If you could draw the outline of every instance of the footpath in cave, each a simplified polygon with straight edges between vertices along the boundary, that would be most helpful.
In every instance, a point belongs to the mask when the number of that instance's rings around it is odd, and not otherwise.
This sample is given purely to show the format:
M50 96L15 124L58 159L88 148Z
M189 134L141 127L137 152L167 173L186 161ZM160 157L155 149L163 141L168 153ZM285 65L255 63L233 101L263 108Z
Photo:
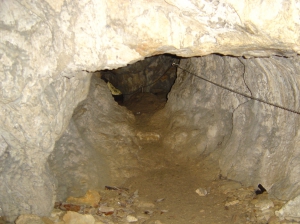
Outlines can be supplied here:
M159 126L160 121L156 118L156 123L151 122L151 117L165 106L165 95L156 95L149 93L138 93L129 99L124 105L135 115L136 121L135 125L140 147L138 157L140 168L143 172L136 176L130 178L120 186L107 186L103 189L96 192L90 189L84 197L78 198L70 198L65 202L56 202L55 207L50 217L20 216L16 223L31 223L30 220L36 223L95 223L99 224L126 223L164 224L201 223L205 224L216 223L224 224L229 223L290 223L286 221L280 222L274 212L282 206L281 202L268 199L268 192L262 192L250 187L243 186L239 183L222 177L217 164L211 157L204 157L200 162L181 160L177 158L169 158L158 134L165 132L164 127Z

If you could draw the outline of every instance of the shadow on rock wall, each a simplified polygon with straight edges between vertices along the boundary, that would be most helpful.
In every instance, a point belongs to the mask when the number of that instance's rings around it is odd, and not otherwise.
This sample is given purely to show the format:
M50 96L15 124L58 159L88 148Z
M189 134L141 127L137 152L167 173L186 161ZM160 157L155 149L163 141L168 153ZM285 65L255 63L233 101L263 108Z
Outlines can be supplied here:
M246 185L256 186L260 183L265 187L271 196L283 200L291 200L300 194L300 177L299 173L300 161L300 152L299 148L300 134L298 130L300 116L296 114L246 98L213 85L179 69L176 82L169 96L169 100L164 110L160 112L155 116L164 116L169 131L165 131L164 144L172 149L169 155L185 158L195 159L205 155L210 155L219 160L222 175L241 182ZM208 56L181 60L180 66L195 74L200 75L217 83L246 94L299 111L299 99L300 75L299 57L289 58L279 57L247 59L227 56L210 55ZM278 212L283 216L300 216L295 209L300 205L299 196L296 201L291 201L290 209ZM153 117L153 123L158 118Z
M119 106L114 100L105 82L99 78L92 77L90 91L86 100L80 103L75 110L68 129L57 143L53 152L49 160L50 166L55 175L58 180L58 193L57 200L64 200L68 195L77 196L81 196L85 194L88 189L97 189L107 185L120 183L130 176L138 173L136 151L138 147L135 143L135 133L132 126L135 120L133 115L124 107Z

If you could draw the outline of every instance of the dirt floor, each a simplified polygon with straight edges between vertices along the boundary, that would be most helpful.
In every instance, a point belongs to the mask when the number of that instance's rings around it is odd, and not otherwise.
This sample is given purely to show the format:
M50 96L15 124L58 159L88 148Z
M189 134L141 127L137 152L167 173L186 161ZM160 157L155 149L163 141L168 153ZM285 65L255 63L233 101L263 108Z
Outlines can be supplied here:
M268 199L267 192L257 195L254 188L243 186L239 183L222 178L219 174L219 170L217 162L213 161L209 158L205 158L201 161L195 161L187 163L184 161L172 161L166 159L165 150L160 141L149 141L141 139L140 143L142 149L139 155L141 164L146 171L141 175L130 179L123 185L129 189L138 190L139 196L136 210L140 210L139 204L144 204L149 205L149 209L145 206L144 213L149 210L152 214L145 220L141 220L140 223L201 223L205 224L216 223L269 223L275 223L280 221L274 215L274 211L280 207L282 203L272 201ZM152 127L149 122L152 115L164 106L163 96L155 98L152 94L140 94L131 100L128 108L132 110L136 116L136 129L144 133L156 133L156 127Z
M133 96L125 105L136 115L136 126L141 148L139 152L140 165L144 171L141 175L129 179L121 186L108 187L100 191L101 199L97 206L75 205L64 203L56 204L51 217L41 218L42 223L82 223L111 224L115 223L160 224L183 224L187 223L208 224L218 223L222 224L239 223L293 223L292 221L280 220L276 217L274 212L282 206L282 202L269 200L267 192L256 194L253 187L243 186L239 183L221 177L217 162L212 160L208 157L200 161L190 162L166 159L165 151L160 136L157 131L157 127L152 127L149 123L151 116L165 105L165 95L156 96L146 93ZM78 217L70 221L70 210L82 214L86 220L81 222ZM87 221L90 215L95 221Z

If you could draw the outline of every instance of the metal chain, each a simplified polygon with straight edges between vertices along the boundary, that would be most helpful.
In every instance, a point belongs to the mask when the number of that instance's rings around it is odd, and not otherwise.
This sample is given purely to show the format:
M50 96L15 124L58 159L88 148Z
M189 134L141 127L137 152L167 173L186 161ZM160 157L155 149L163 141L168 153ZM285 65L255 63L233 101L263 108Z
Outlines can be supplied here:
M179 66L179 64L173 63L172 62L172 66L176 66L182 70L196 77L212 84L221 88L225 89L229 91L245 97L250 99L255 100L274 107L279 108L283 110L287 111L300 115L300 112L280 105L268 102L262 99L257 98L243 93L237 91L227 87L214 82L209 80L205 78L195 74Z

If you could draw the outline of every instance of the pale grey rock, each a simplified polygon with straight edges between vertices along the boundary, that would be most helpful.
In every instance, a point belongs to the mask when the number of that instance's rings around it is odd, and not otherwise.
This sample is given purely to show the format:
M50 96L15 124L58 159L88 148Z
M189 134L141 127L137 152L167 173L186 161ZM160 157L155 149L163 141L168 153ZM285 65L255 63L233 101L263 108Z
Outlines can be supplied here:
M83 196L88 189L95 189L104 188L105 185L114 185L120 183L135 173L130 171L137 167L137 163L136 152L138 148L135 142L136 135L133 129L134 117L125 107L120 107L114 100L107 86L104 81L97 77L93 77L87 98L78 105L74 112L68 128L63 135L57 142L53 152L50 156L49 161L50 167L58 181L57 197L56 200L64 200L69 196Z
M127 222L131 223L139 221L138 220L135 216L129 215L127 215L126 219L127 221Z
M165 121L170 131L162 136L164 144L171 149L169 152L170 158L176 157L192 159L202 155L210 155L214 158L219 160L222 175L242 183L247 186L251 185L255 187L260 183L265 187L270 195L283 200L290 200L300 194L298 169L300 162L297 147L299 140L299 135L296 127L299 125L299 115L240 96L201 80L187 72L179 69L177 81L169 95L169 100L164 110L160 112L155 116L165 116ZM289 58L277 57L248 59L212 55L203 57L181 60L180 66L188 71L235 90L291 109L299 111L299 92L300 80L298 76L300 71L299 62L299 57Z
M273 195L279 199L288 200L293 198L300 193L298 169L300 165L299 154L300 152L297 147L300 137L296 127L299 125L300 117L296 114L252 100L242 104L233 112L233 129L229 140L221 155L220 162L220 166L224 175L248 185L256 186L260 183L265 187L269 194ZM299 111L299 92L300 80L298 77L300 70L298 57L288 59L280 57L274 57L263 59L251 59L242 61L245 65L245 80L253 96L278 104L291 109Z
M259 210L264 210L274 207L274 205L273 201L272 201L269 199L256 199L258 200L253 200L253 202L252 202L256 208L261 209Z
M94 148L86 144L72 118L68 128L56 144L53 152L49 158L49 165L58 182L56 201L64 201L69 196L74 196L76 197L83 196L87 190L102 187L110 180L106 173L108 170L107 165L103 158L96 152ZM102 175L99 175L100 169Z
M99 78L93 77L90 88L90 93L86 100L81 103L74 112L74 121L77 127L86 143L94 148L99 155L106 158L106 162L109 170L110 181L105 185L118 185L131 176L137 174L138 170L138 164L137 151L139 147L137 143L136 133L134 127L135 118L131 111L122 106L119 106L117 102L115 102L105 82ZM80 111L83 107L87 110L80 116L76 115L78 110ZM104 177L107 173L103 173Z
M47 160L53 150L55 143L63 134L67 128L74 110L78 103L85 99L88 91L90 76L86 71L117 68L153 55L168 53L184 56L207 55L211 53L252 56L286 55L291 56L300 53L299 40L299 1L258 1L245 2L238 0L212 1L200 1L190 0L184 1L172 0L142 1L138 2L110 0L103 1L89 0L64 1L60 0L32 1L18 1L2 0L0 14L1 43L0 52L0 164L0 211L0 215L12 220L22 213L31 213L39 215L49 215L56 195L56 183L47 166ZM252 144L251 139L247 138L245 146L240 149L242 155L252 154L246 169L254 172L248 176L255 176L247 181L243 168L238 172L229 169L231 165L242 166L236 159L231 162L225 157L221 164L223 172L236 179L247 182L257 183L260 178L266 179L264 186L283 198L290 199L299 193L294 183L299 169L296 150L288 155L285 150L277 150L278 141L283 144L279 148L292 149L297 139L297 130L291 131L279 140L278 136L270 133L271 126L265 125L265 130L272 136L275 152L268 157L258 146L263 139L249 151L246 146ZM207 138L214 139L220 138L211 144L204 140L204 143L192 142L209 151L228 134L226 128L218 129L210 117L211 126L206 127ZM281 163L289 164L275 177L268 177L266 171L274 164L276 171ZM192 135L189 129L176 136L180 142L200 134L197 129ZM235 123L242 118L249 103L237 109L233 119ZM230 155L240 146L230 143L225 154ZM227 125L231 114L225 112L220 126ZM298 99L294 98L294 104L287 99L279 98L290 106L297 106ZM297 63L297 59L282 59L285 64ZM294 90L296 96L298 92L294 81L290 83L289 88ZM257 117L256 121L261 122L261 117L254 112L245 116ZM233 131L233 138L238 135L237 130L242 130L239 125ZM280 122L288 117L278 111ZM279 94L272 96L265 91L260 93L275 99ZM252 127L251 131L257 131L254 137L258 137L259 130ZM265 155L257 164L257 155ZM260 168L253 171L251 163ZM242 102L234 98L235 106ZM237 158L244 162L243 156L238 154ZM276 159L281 153L283 160ZM291 121L293 128L298 123ZM282 80L286 78L279 78L278 74L275 79ZM226 111L226 105L220 107ZM291 118L285 124L290 125ZM261 88L265 87L262 79ZM179 122L187 122L184 118ZM252 106L258 107L257 103Z
M202 80L178 68L178 76L174 85L168 96L168 101L164 110L156 115L159 116L165 116L166 125L171 131L165 133L161 133L164 137L163 141L166 146L171 149L170 156L196 158L202 154L207 155L216 150L223 148L230 136L232 125L232 113L239 104L248 101L243 97L238 96L223 89L217 88L213 85ZM244 83L243 75L244 67L237 58L229 57L224 57L213 55L204 57L187 59L182 59L180 65L183 68L194 74L199 75L230 87L237 86L238 90L244 93L250 93Z
M98 210L103 213L115 212L114 211L116 210L112 207L108 207L108 206L101 205Z
M205 188L201 188L201 187L197 189L196 190L195 192L200 196L206 196L208 193L206 189Z
M234 201L229 201L225 203L225 206L231 206L236 205L241 201L237 200L232 200Z
M275 210L275 215L279 217L281 219L285 219L293 221L295 221L299 222L300 220L300 212L299 208L300 204L300 196L297 196L297 197L291 200L283 206L280 210L276 211Z

